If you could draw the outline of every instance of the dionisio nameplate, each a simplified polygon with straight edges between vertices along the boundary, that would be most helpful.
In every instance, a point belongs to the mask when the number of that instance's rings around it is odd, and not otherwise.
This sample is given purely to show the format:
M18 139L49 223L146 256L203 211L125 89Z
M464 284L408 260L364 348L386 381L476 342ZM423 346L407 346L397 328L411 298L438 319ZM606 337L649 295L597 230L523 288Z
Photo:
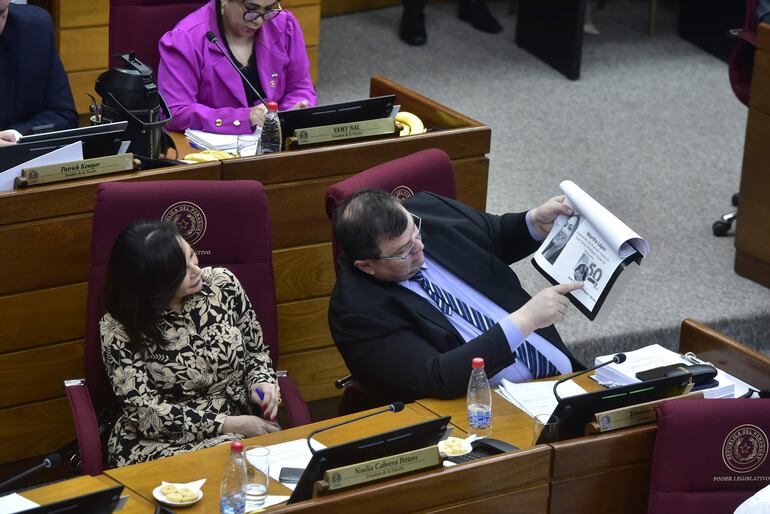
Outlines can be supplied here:
M295 136L299 145L313 144L376 136L395 133L395 122L393 118L379 118L354 122L296 129Z
M327 470L323 478L329 485L329 490L335 490L423 469L438 466L441 462L437 446L431 446L425 448L351 465Z

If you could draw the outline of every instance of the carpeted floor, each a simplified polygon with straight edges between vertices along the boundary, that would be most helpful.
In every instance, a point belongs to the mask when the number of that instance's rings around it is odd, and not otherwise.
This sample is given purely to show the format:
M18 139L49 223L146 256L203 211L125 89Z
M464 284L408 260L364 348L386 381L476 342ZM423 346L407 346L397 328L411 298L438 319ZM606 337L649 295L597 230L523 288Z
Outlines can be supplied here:
M640 0L613 0L593 16L602 35L585 37L581 80L572 82L514 45L515 15L507 14L508 1L490 4L505 30L497 35L482 34L456 18L456 3L427 6L428 45L416 48L408 47L395 36L401 9L397 7L322 19L319 61L319 102L326 103L367 96L370 75L385 75L492 127L488 205L489 212L522 211L557 194L560 180L571 178L649 241L651 250L639 273L605 323L591 323L573 308L558 328L565 341L585 363L597 354L630 349L655 341L674 348L682 319L689 316L759 348L770 349L770 290L733 273L734 238L713 238L710 224L730 207L730 196L738 190L747 109L735 99L730 88L725 64L677 37L676 3L660 2L657 35L647 36L648 2ZM526 260L513 266L531 293L548 285Z

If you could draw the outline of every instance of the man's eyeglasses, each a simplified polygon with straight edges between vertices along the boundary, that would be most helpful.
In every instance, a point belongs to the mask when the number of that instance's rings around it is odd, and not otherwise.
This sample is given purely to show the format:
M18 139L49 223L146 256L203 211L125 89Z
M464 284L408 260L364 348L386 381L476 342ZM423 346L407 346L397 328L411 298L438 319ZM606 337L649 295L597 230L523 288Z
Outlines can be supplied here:
M412 253L416 244L417 240L421 239L421 218L415 215L410 213L415 227L415 233L413 237L412 241L409 247L403 253L387 256L375 257L376 260L406 260L408 256Z
M253 22L262 17L265 22L275 17L283 11L278 1L272 4L264 8L258 7L249 7L255 4L243 4L244 11L243 20L247 22Z

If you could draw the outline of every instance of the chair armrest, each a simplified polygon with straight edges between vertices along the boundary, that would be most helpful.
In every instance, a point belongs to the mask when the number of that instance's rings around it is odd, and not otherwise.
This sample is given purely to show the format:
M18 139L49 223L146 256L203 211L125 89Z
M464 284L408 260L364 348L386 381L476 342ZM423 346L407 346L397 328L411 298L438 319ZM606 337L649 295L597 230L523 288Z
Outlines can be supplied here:
M294 381L284 373L278 375L278 382L281 392L281 396L288 415L290 427L295 427L310 423L311 421L308 409Z

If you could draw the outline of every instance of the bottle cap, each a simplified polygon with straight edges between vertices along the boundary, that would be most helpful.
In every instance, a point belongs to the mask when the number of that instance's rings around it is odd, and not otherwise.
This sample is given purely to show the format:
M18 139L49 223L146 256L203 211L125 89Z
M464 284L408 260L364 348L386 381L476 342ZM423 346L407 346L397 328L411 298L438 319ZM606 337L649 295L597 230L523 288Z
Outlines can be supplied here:
M483 368L485 364L484 359L480 357L477 357L472 359L472 368L474 369Z
M244 448L243 443L240 441L235 441L231 443L231 452L235 452L242 453Z
M268 102L267 105L268 110L271 111L278 111L278 104L275 102Z

